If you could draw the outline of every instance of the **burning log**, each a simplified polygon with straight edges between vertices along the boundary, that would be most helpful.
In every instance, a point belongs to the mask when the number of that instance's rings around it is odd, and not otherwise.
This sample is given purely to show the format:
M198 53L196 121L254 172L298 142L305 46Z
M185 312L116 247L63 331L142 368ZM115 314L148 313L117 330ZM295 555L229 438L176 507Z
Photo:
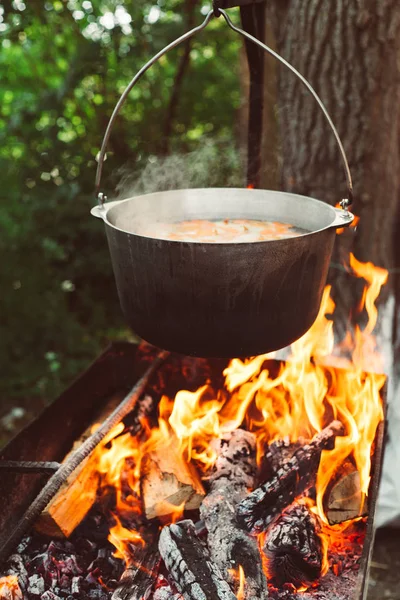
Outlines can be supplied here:
M69 478L65 482L36 521L35 528L38 532L53 538L64 538L69 536L82 521L96 500L99 478L96 458L92 455L85 459ZM75 442L71 450L65 457L64 462L90 437L96 423L102 423L112 412L119 403L119 398L113 397L97 415L81 436Z
M238 579L233 575L238 572L239 566L243 569L245 581L243 598L247 600L252 599L262 600L267 597L267 584L262 567L257 541L239 527L236 517L235 507L247 494L247 489L254 487L256 472L256 442L253 434L239 429L221 439L214 441L218 456L210 482L210 490L203 502L199 512L209 534L207 539L212 559L220 569L224 578L234 587Z
M128 567L123 574L117 587L112 595L111 600L141 600L148 598L154 585L158 572L160 561L159 553L153 549L138 548L134 555L132 563Z
M267 570L270 581L275 585L282 586L286 584L292 584L297 588L304 586L309 586L321 576L323 559L322 544L316 528L316 521L305 504L295 504L287 509L268 530L263 548L264 553L267 560Z
M179 441L171 435L168 447L161 446L150 453L146 457L142 468L141 487L141 493L147 519L172 515L180 506L186 510L198 509L205 494L205 492L200 479L193 465L186 462L179 451Z
M343 432L344 428L339 421L334 421L320 433L316 435L310 443L297 450L293 456L276 474L272 479L255 490L237 506L237 517L240 524L247 530L254 534L265 531L274 518L279 514L312 484L314 476L317 471L322 451L326 449L333 449L335 437Z
M85 459L61 487L35 523L35 528L38 532L53 538L60 538L69 537L76 528L82 521L96 500L99 478L97 458L94 454ZM64 462L90 437L96 424L101 424L113 411L119 403L120 398L112 398L98 414L91 424L74 444L72 450L65 458ZM141 429L140 420L151 412L154 405L151 397L145 395L137 403L133 422L131 426L133 436Z
M207 550L196 535L195 528L192 521L183 521L163 528L160 535L159 546L160 553L167 569L177 588L185 600L236 600L235 596L216 565L211 560Z
M363 495L361 490L360 475L353 465L346 464L339 478L335 482L328 493L327 509L326 513L330 524L340 523L366 514L368 510L367 502Z

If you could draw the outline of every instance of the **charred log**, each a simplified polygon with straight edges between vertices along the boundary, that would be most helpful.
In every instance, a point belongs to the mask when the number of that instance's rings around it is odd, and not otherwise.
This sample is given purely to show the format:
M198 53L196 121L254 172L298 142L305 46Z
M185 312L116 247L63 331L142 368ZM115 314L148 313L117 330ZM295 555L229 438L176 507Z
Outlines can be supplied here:
M282 586L286 584L292 584L297 588L304 586L309 586L321 576L323 557L321 540L317 532L315 519L305 504L295 504L287 509L268 530L263 548L266 559L269 578L274 585Z
M240 528L236 518L235 507L247 494L247 489L254 487L256 472L256 444L254 435L249 432L239 429L221 439L214 441L218 455L213 474L210 480L210 490L203 502L200 509L200 515L206 526L208 534L208 545L212 559L220 569L223 576L234 589L237 579L234 574L238 572L239 566L242 566L245 578L244 598L247 600L254 599L262 600L268 596L266 579L263 571L258 546L254 538Z
M208 551L203 545L197 535L192 521L183 521L163 528L159 542L159 549L166 567L178 590L183 596L185 600L232 600L236 599L228 584L223 578L219 568L211 561Z
M305 440L299 440L294 443L290 442L289 437L284 438L275 440L275 441L268 445L267 449L261 463L259 479L260 485L272 479L285 463L292 458L295 452L306 443Z
M139 548L135 553L133 560L122 576L119 584L112 596L112 600L141 600L148 597L155 583L157 577L160 561L159 554L156 549L151 549Z
M280 514L293 500L311 486L318 467L322 451L333 448L335 437L343 432L343 427L340 422L334 421L320 433L316 435L310 443L297 450L293 456L277 473L272 479L255 490L238 505L236 513L239 523L248 531L255 533L265 531L274 518Z

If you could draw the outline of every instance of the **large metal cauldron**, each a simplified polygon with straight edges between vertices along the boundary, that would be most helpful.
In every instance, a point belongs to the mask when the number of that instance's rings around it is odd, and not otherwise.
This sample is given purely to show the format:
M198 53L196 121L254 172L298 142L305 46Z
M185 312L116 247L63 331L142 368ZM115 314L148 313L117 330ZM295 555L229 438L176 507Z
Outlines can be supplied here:
M187 354L211 357L224 357L256 355L286 346L304 334L314 321L318 313L337 227L348 225L354 217L349 213L310 198L287 193L259 190L210 188L160 192L105 204L92 210L92 214L104 220L121 306L127 322L138 335L159 347ZM138 232L144 226L158 222L174 222L193 219L218 219L222 218L263 220L287 222L311 232L294 238L247 243L209 243L172 241L141 236Z
M345 153L337 132L321 100L308 82L291 65L260 41L234 25L223 9L209 12L202 24L188 32L159 52L134 77L125 90L114 109L103 140L96 177L96 192L99 203L91 212L104 220L120 301L126 320L137 334L157 346L182 353L210 357L227 357L256 355L284 347L305 333L317 316L334 241L336 228L349 225L354 218L347 210L352 198L352 181ZM113 124L130 91L145 72L167 52L206 27L213 17L222 15L229 26L281 62L297 76L317 101L335 136L344 163L349 195L339 210L314 199L293 194L261 190L235 189L196 189L162 192L107 203L100 189L102 167ZM227 219L249 219L286 222L306 230L308 234L276 241L212 243L172 241L147 237L140 234L142 227L158 222L171 223L194 219Z

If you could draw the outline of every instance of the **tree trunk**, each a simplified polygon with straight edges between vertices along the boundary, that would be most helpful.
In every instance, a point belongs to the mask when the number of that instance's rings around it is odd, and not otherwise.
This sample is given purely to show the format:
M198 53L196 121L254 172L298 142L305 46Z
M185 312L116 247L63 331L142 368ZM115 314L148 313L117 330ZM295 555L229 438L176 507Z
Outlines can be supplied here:
M269 14L275 33L278 52L298 69L311 83L325 104L338 130L348 156L354 180L355 196L354 210L361 219L356 235L351 237L357 258L391 268L395 260L393 236L398 207L400 169L399 150L400 80L399 76L400 38L400 4L395 0L293 0L268 0ZM282 174L284 187L295 192L313 196L333 204L338 202L346 193L344 174L334 138L317 104L297 79L287 70L280 68L278 100L283 158Z

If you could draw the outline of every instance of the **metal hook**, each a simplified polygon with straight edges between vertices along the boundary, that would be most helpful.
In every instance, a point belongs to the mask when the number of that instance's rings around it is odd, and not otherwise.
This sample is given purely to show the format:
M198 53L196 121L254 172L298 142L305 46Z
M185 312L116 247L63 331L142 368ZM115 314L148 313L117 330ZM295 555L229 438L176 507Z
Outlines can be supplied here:
M99 203L100 208L104 208L104 204L107 200L107 196L102 192L99 192L97 195L98 205Z

